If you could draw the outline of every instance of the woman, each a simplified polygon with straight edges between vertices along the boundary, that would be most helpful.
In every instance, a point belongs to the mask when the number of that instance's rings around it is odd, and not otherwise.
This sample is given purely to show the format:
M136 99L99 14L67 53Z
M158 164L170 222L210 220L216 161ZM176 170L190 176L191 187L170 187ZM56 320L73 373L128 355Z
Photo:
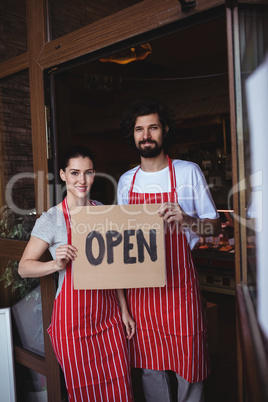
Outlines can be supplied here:
M128 312L123 290L117 290L117 296L115 290L74 290L72 278L72 262L76 257L77 249L72 245L71 236L71 224L69 211L77 206L100 205L99 202L89 200L88 195L94 181L95 169L93 157L89 150L83 147L77 146L69 149L65 155L60 171L60 177L66 184L67 194L63 202L43 213L34 226L30 239L19 264L19 274L23 277L39 277L58 272L59 276L58 287L52 315L52 321L48 330L55 353L64 373L66 385L70 401L133 401L127 347L122 319L126 328L127 339L131 339L135 332L135 323ZM53 260L45 262L38 261L48 247Z

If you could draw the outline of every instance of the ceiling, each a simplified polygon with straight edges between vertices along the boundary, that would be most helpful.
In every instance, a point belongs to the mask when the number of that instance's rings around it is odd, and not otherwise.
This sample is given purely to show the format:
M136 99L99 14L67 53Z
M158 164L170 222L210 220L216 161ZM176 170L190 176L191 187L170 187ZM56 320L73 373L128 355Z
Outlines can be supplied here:
M141 98L156 98L170 105L175 111L178 122L227 114L229 110L228 89L228 77L226 29L225 16L211 21L149 41L153 52L144 60L122 65L114 63L104 63L98 60L88 62L70 69L57 75L57 81L68 87L68 98L70 105L70 112L68 116L73 134L82 136L90 134L108 133L118 132L120 117L129 104ZM58 94L59 102L66 102L66 94L64 91L64 99Z
M87 62L56 74L55 79L58 148L60 153L70 143L79 143L90 147L95 155L100 171L107 172L117 179L121 173L130 168L130 163L139 162L135 152L130 150L121 135L120 122L121 116L130 105L138 100L148 98L160 100L172 108L175 113L178 128L172 148L171 155L195 158L195 152L200 159L200 149L207 151L220 147L222 142L222 119L229 115L228 74L226 34L226 22L224 17L208 22L149 41L153 51L145 60L137 61L124 65L112 63L104 63L98 60Z

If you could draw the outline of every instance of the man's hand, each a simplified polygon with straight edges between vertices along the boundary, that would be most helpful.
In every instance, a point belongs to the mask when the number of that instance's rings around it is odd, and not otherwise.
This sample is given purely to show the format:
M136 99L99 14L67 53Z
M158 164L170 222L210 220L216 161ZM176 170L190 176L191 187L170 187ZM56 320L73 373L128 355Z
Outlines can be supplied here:
M199 236L205 237L210 236L218 236L221 231L221 223L220 218L212 219L207 218L201 219L193 217L185 213L185 212L178 203L165 202L159 207L158 212L159 216L163 218L166 222L170 224L174 223L180 225L181 228L186 228L197 234Z
M167 202L163 204L162 204L158 210L158 212L159 216L163 218L166 222L170 223L173 222L177 222L182 225L184 224L187 225L193 223L193 218L186 214L185 212L178 203L175 203Z

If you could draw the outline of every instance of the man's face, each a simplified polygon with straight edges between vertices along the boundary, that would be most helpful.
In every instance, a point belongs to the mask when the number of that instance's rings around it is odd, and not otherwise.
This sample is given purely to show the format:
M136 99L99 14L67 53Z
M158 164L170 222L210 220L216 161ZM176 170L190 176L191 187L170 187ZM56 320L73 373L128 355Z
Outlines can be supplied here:
M158 113L151 114L137 117L134 129L134 139L136 147L140 155L145 158L150 158L158 156L162 152L163 148L163 129L161 123L160 124ZM166 126L166 132L169 130Z

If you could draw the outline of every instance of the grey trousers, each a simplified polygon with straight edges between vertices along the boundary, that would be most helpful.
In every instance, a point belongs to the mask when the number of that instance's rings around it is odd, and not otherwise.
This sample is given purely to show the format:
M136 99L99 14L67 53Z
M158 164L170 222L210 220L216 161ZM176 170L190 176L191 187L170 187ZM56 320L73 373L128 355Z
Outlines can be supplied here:
M168 373L164 371L151 370L147 369L143 369L142 376L143 391L145 396L146 402L172 402L172 398ZM204 402L203 382L190 383L185 380L177 374L176 375L178 383L178 402Z

